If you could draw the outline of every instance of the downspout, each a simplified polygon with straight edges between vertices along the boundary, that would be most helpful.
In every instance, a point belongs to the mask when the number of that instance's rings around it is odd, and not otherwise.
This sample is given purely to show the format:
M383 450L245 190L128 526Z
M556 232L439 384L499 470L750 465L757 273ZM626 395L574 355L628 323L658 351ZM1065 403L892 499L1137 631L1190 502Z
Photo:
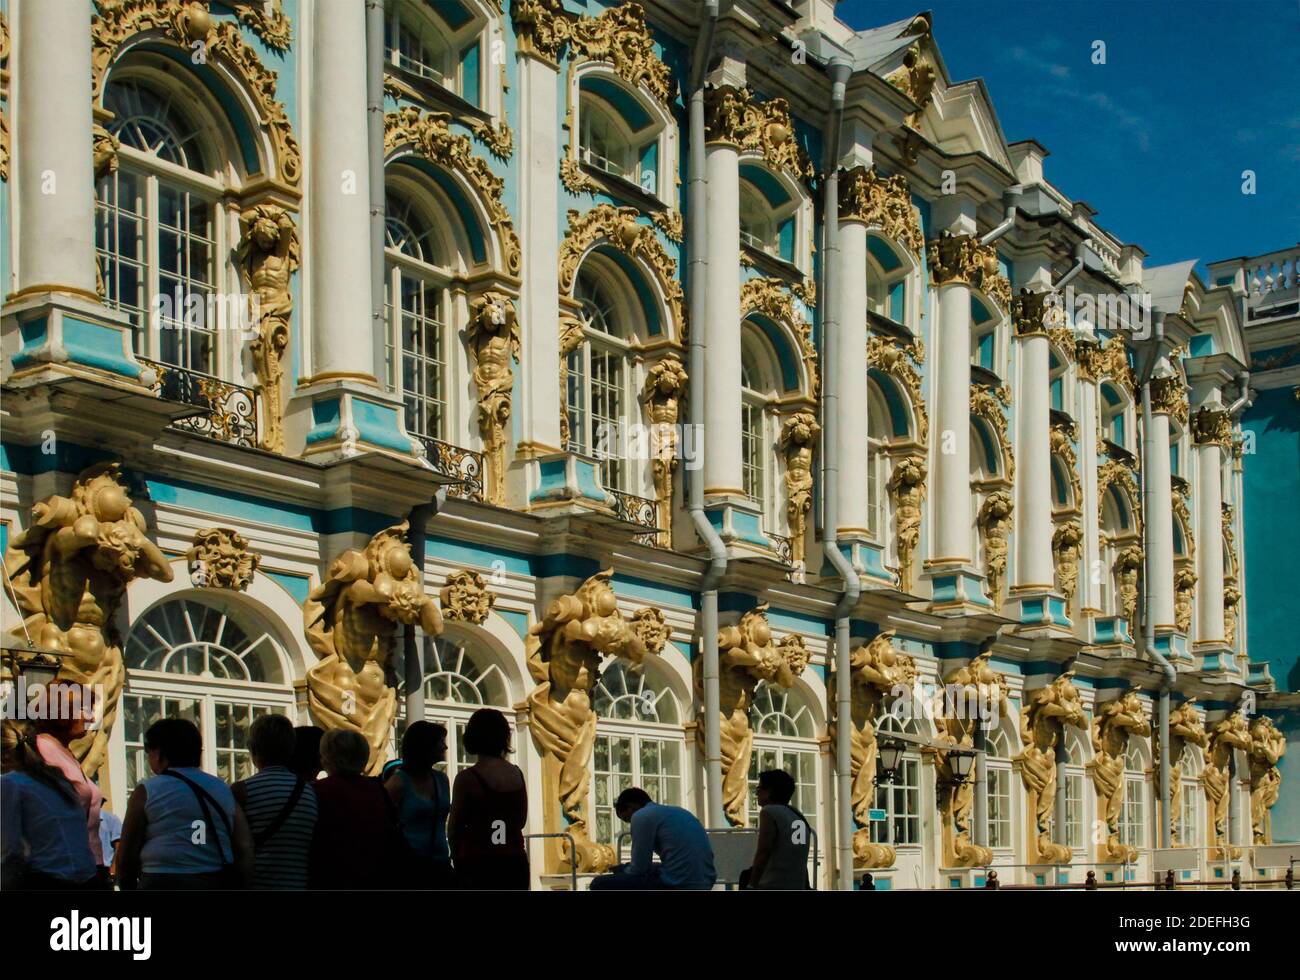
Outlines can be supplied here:
M1238 373L1236 380L1240 389L1240 394L1226 410L1230 417L1235 418L1252 405L1256 394L1249 386L1250 374L1247 370Z
M850 621L861 592L860 576L838 547L838 506L839 398L835 370L825 371L823 398L823 441L822 464L824 550L844 586L835 610L836 716L836 866L838 888L842 890L853 890L853 832L851 753ZM827 69L832 83L829 128L825 159L823 255L824 363L834 365L838 356L860 356L861 352L839 353L839 329L836 272L838 264L838 174L842 123L846 85L852 70L851 64L839 58L831 58Z
M385 217L384 120L384 11L383 0L365 0L367 129L369 168L370 255L372 364L371 371L383 386L386 382L386 346L387 330L385 310Z
M1004 196L1005 205L1004 220L983 236L980 240L980 245L988 245L1004 236L1015 224L1017 209L1016 203L1021 189L1020 185L1015 185L1009 188Z
M1146 654L1153 659L1164 676L1159 691L1158 713L1160 756L1159 776L1160 808L1160 847L1170 848L1171 816L1169 732L1170 695L1177 676L1175 667L1155 648L1155 625L1151 609L1152 493L1148 483L1153 455L1152 429L1153 421L1150 385L1155 366L1158 360L1160 339L1163 334L1164 313L1156 310L1153 314L1153 347L1140 379L1143 434L1143 464L1140 472L1143 500L1144 531L1143 636L1143 644Z
M1080 273L1084 266L1084 258L1087 247L1086 243L1081 242L1076 245L1074 253L1075 257L1075 264L1051 286L1052 290L1058 290L1064 287Z
M689 412L702 433L705 425L704 404L705 312L708 268L705 219L707 200L704 104L704 82L719 14L719 0L703 0L703 26L695 47L690 82L688 180L688 285L691 323L689 350ZM720 718L720 675L718 641L718 584L726 573L728 563L727 548L704 512L704 482L698 472L688 480L687 508L695 529L709 550L710 562L701 581L701 645L705 730L705 767L707 802L707 826L714 828L727 826L723 808Z

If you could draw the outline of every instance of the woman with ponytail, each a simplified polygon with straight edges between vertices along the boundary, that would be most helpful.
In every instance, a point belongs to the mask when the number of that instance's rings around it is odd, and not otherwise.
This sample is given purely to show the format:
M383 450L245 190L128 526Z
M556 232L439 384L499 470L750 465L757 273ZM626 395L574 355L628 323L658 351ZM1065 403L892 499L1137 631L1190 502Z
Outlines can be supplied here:
M4 832L0 840L0 887L51 890L79 890L99 887L98 868L87 839L86 814L73 786L59 770L45 763L38 747L36 731L30 724L6 719L0 727L0 820Z

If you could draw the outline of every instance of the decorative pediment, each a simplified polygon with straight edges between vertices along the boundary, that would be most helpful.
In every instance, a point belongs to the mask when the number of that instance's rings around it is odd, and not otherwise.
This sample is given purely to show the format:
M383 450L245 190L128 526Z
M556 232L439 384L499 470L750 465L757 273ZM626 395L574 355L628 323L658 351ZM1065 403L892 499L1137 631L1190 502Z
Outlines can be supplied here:
M705 94L706 134L709 143L722 142L733 144L742 152L751 152L762 156L766 164L774 170L783 171L806 182L813 178L813 169L809 157L797 140L787 101L779 98L759 102L747 89L724 85L708 89Z
M812 326L796 308L793 295L782 280L774 278L754 278L743 283L741 289L741 317L757 313L789 327L799 339L802 356L807 368L810 389L807 394L814 399L818 396L819 388L818 354L812 338Z
M244 84L245 93L256 107L259 122L270 138L279 178L296 190L301 180L301 154L283 103L275 100L277 73L262 64L256 52L244 40L239 27L234 22L213 18L206 4L197 0L184 4L169 0L97 0L92 25L92 99L99 103L108 68L124 42L146 31L189 52L200 41L209 61L223 61ZM290 26L276 1L269 12L265 7L242 7L238 18L275 50L285 50L291 38Z
M839 181L839 205L841 221L860 221L870 229L879 230L885 238L903 245L919 258L924 246L924 239L906 178L901 175L886 177L879 174L874 165L869 169L858 166L841 175Z
M498 236L505 272L517 276L521 267L521 247L512 219L503 202L504 181L493 173L485 160L473 153L473 144L469 138L450 131L451 116L447 113L429 112L422 114L415 106L405 106L394 112L385 114L384 150L387 157L406 146L416 155L434 164L458 173L473 187L487 212L489 221Z
M559 250L559 285L561 292L567 295L572 292L581 260L596 243L602 240L629 257L641 259L652 270L660 290L671 311L674 325L677 329L676 340L681 341L685 334L685 324L682 287L677 277L677 264L664 250L652 226L638 222L638 209L631 207L616 207L604 202L584 213L574 210L568 210L568 229Z

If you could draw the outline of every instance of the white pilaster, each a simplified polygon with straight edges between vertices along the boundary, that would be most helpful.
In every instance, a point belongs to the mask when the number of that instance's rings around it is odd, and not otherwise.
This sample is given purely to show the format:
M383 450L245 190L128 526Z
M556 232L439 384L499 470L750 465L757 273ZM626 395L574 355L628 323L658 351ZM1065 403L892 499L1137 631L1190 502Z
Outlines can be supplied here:
M369 167L367 139L365 7L361 3L320 3L313 7L312 75L309 203L312 235L306 256L310 266L311 317L313 333L311 377L315 380L347 380L378 387L379 382L371 372L374 346L370 335L371 309L369 202Z
M517 400L520 417L520 448L531 455L561 451L560 407L559 312L558 248L563 229L557 228L559 212L557 182L559 163L557 108L558 68L542 55L521 53L519 59L521 167L519 173L520 237L523 249L519 306L525 373Z
M1143 462L1147 495L1147 572L1151 577L1148 587L1150 596L1149 614L1157 630L1173 628L1175 619L1173 577L1173 524L1168 413L1152 412L1151 429L1147 442L1149 450Z
M94 184L92 157L91 56L91 5L83 0L23 0L15 5L14 43L21 39L22 51L16 59L14 154L19 225L17 293L70 292L96 302Z
M974 558L970 516L970 330L971 326L970 287L962 281L954 280L937 287L937 309L935 354L936 372L933 384L934 416L933 464L934 494L932 510L931 560L969 562Z
M1198 479L1194 495L1196 511L1196 539L1198 603L1197 642L1223 645L1225 641L1222 517L1222 487L1221 483L1222 449L1216 442L1207 442L1196 445Z
M838 519L840 533L863 533L868 523L868 466L866 438L868 430L868 377L865 361L867 346L867 230L862 221L841 221L839 235L840 267L836 274L838 297L837 318L841 341L836 362L828 367L837 372L837 384L841 446L827 449L838 454Z
M1098 387L1094 380L1082 378L1078 390L1078 429L1080 446L1079 459L1082 498L1081 504L1082 512L1083 545L1078 591L1080 610L1100 613L1102 606L1102 584L1104 573L1096 574L1102 560L1099 517L1100 509L1096 444L1096 434L1098 430Z
M713 142L707 148L706 170L708 183L706 218L708 233L708 288L704 324L692 326L705 331L705 443L704 466L705 494L713 495L742 493L740 368L741 356L739 257L740 253L738 149L729 142Z

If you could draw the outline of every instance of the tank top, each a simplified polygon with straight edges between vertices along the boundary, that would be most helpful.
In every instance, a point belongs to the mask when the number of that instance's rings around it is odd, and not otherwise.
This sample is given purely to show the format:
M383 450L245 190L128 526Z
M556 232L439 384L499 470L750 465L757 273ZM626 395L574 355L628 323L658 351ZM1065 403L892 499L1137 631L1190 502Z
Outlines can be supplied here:
M418 794L413 781L404 768L399 767L397 771L404 788L398 813L405 837L412 850L424 857L442 861L449 861L449 851L446 833L446 824L450 806L450 795L445 774L434 770L433 775L433 799L426 799Z
M143 782L146 798L146 837L141 852L141 871L146 874L191 874L219 872L224 864L233 862L233 847L220 817L215 812L210 816L216 827L202 826L202 837L197 838L204 815L194 791L180 779L160 775ZM200 786L220 805L230 826L234 826L236 804L229 787L222 781L198 768L175 767L176 771Z
M760 889L787 890L800 890L808 888L808 865L811 831L807 821L798 811L788 805L769 804L761 810L776 826L776 845L770 854L761 878L753 887ZM796 821L802 824L798 838L803 843L796 843Z
M527 819L527 793L522 773L517 788L501 791L493 789L475 768L469 767L458 776L458 791L467 793L460 824L457 830L457 862L487 859L494 860L504 856L523 857L526 853L522 831ZM503 842L498 835L503 828L505 832Z

